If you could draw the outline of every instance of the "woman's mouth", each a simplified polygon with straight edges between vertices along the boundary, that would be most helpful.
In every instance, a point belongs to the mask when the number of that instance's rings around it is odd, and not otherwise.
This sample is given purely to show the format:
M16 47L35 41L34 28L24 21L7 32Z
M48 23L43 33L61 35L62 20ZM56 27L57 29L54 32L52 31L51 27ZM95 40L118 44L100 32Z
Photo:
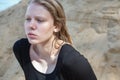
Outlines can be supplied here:
M28 37L32 39L35 39L37 35L36 35L33 33L28 33Z

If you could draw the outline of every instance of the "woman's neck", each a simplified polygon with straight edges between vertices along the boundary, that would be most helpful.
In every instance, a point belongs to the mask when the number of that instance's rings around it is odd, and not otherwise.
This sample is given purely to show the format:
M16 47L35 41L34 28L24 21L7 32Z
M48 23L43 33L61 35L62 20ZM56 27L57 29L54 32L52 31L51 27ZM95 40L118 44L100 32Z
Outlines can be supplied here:
M55 37L52 37L52 38L43 43L37 44L36 45L32 45L32 47L34 51L37 55L42 57L42 58L46 57L46 58L51 56L53 53L55 49L54 47L55 43Z

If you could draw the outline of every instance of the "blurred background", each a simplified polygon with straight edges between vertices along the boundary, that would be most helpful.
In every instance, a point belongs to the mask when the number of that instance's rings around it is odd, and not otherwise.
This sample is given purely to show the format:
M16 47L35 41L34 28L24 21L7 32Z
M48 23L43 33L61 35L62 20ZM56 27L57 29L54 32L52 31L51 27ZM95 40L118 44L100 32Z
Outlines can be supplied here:
M20 2L22 0L0 0L0 12L7 9L8 8Z
M120 0L59 0L59 2L63 5L66 15L67 19L67 23L68 29L73 39L74 45L76 49L80 51L80 53L84 55L88 60L93 68L94 71L98 79L99 80L120 80ZM12 47L15 41L21 38L25 37L24 30L24 16L26 8L27 8L28 0L0 0L0 80L24 80L24 74L15 57L12 50Z

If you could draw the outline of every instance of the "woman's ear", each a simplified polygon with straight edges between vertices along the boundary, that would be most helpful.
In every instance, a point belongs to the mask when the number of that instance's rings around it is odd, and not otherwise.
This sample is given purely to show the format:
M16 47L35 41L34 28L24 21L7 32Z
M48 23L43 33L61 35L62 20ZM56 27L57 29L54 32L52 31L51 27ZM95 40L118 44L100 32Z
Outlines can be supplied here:
M60 29L59 28L55 28L54 31L55 33L60 31Z
M61 29L61 28L60 24L57 24L54 29L54 31L55 33L60 31Z

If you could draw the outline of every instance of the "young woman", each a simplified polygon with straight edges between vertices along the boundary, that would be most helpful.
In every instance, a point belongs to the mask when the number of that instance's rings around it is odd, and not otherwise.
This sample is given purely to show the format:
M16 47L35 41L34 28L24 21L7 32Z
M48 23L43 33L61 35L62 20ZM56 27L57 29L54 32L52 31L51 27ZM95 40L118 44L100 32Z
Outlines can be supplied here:
M83 56L76 50L71 46L72 44L72 42L69 34L68 33L66 25L66 20L63 8L60 3L56 0L33 0L29 3L25 16L25 21L24 25L25 31L27 38L23 38L17 41L16 42L13 47L13 51L23 70L25 75L25 79L28 80L97 80L95 75L90 65L85 57Z

